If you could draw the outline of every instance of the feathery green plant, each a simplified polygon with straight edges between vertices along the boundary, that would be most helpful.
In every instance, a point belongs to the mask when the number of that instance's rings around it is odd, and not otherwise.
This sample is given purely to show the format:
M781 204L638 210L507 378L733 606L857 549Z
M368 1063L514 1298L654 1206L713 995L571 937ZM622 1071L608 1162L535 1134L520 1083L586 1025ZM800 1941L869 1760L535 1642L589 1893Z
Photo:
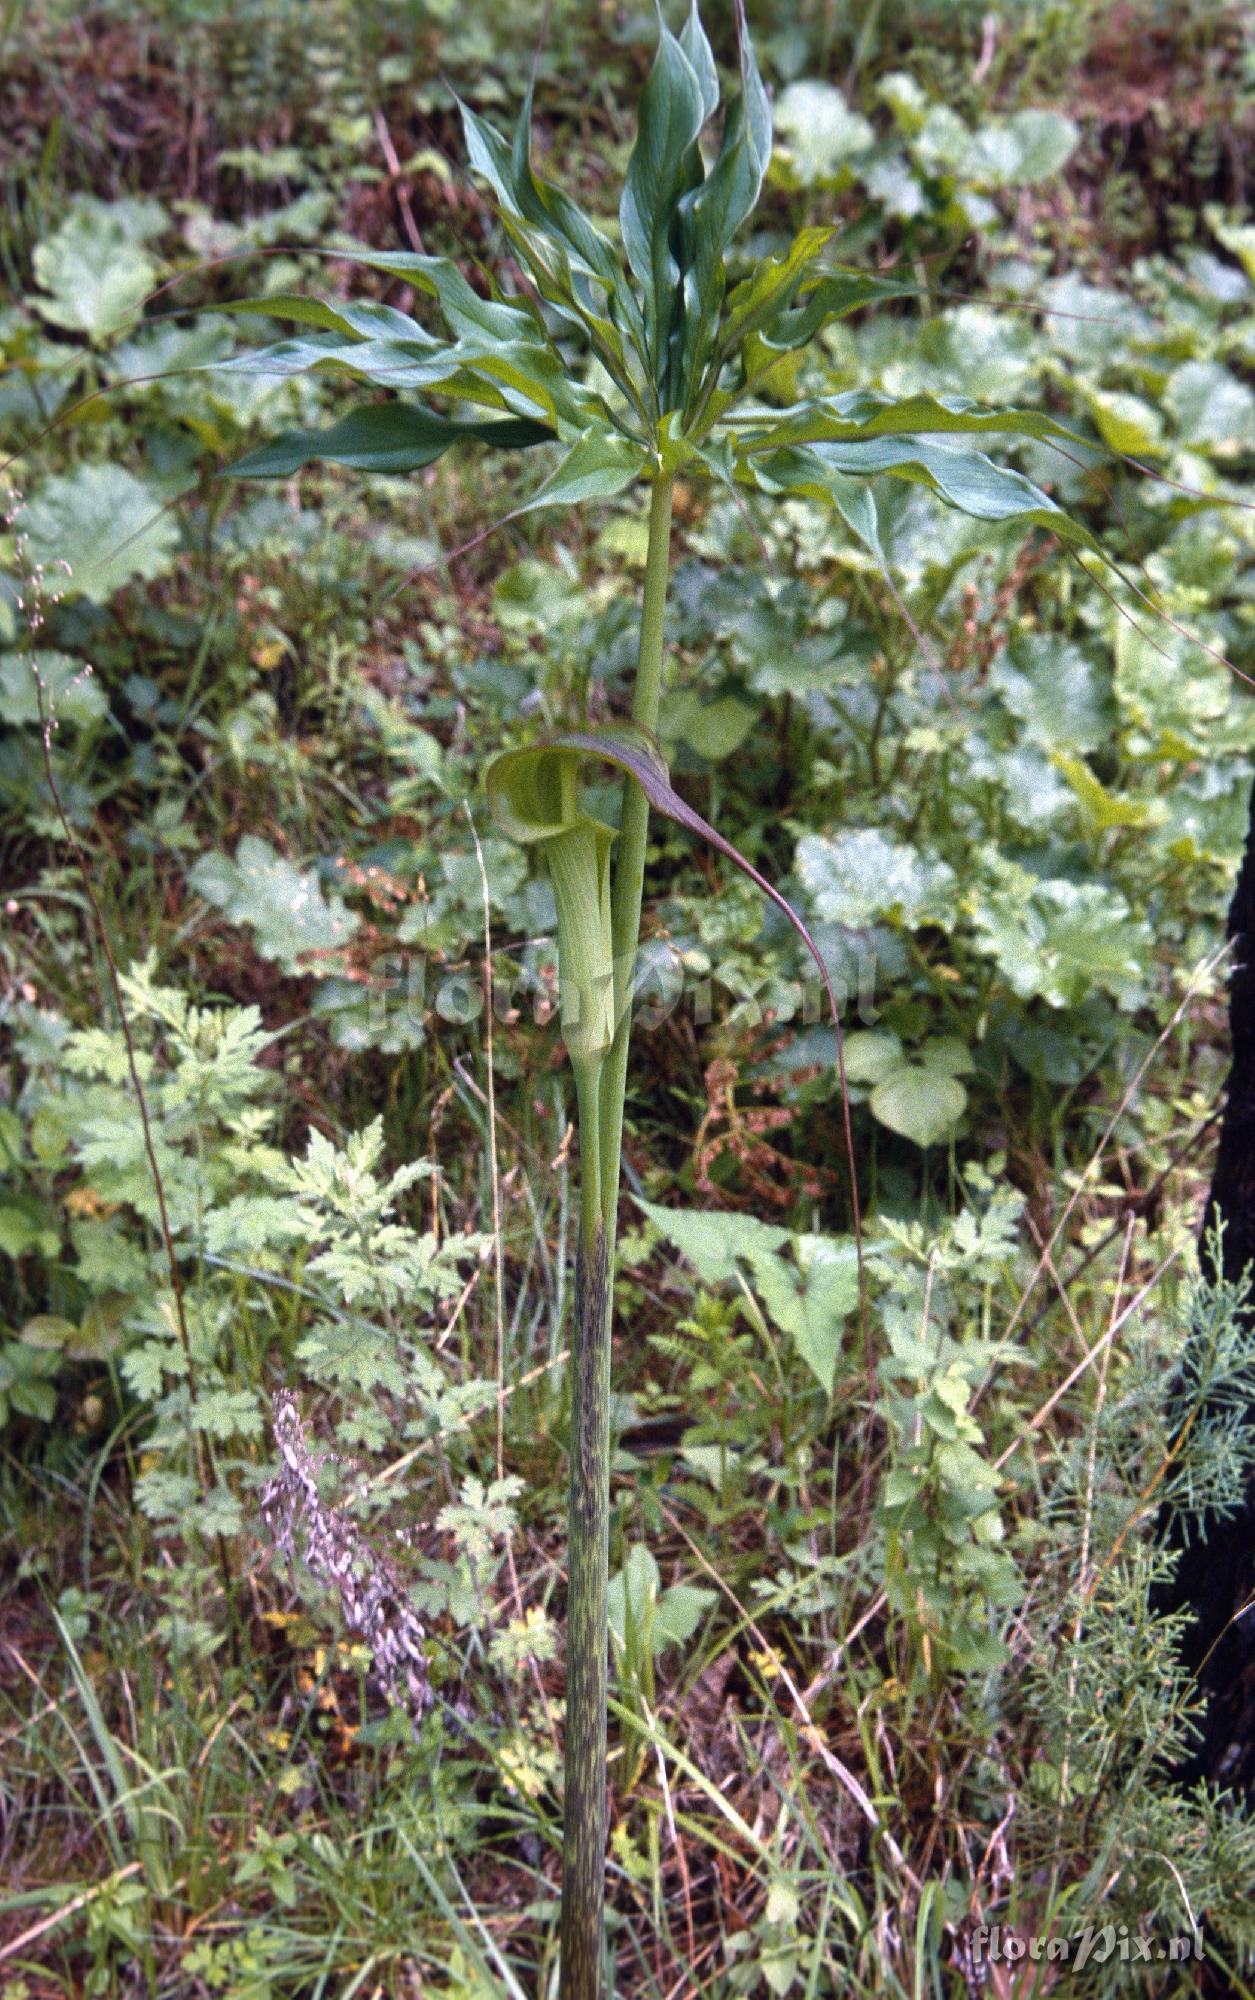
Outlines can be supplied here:
M294 296L256 298L239 307L294 322L293 336L237 354L222 366L262 375L337 370L390 397L361 405L327 430L282 434L233 467L244 477L287 476L318 460L391 475L421 469L462 440L513 451L557 444L559 461L516 512L604 500L640 483L649 491L649 531L630 726L569 732L499 758L487 773L488 796L501 827L544 853L557 903L562 1030L575 1074L581 1139L582 1229L578 1255L570 1503L562 1981L567 2000L593 2000L601 1989L605 1828L610 1315L623 1119L648 820L651 807L701 836L747 871L803 929L776 891L676 795L654 741L662 685L673 488L678 474L768 496L804 496L835 512L885 569L874 481L881 474L925 485L951 506L989 523L1015 519L1101 554L1091 536L1029 479L964 441L982 433L1080 442L1042 413L984 408L961 398L854 391L785 405L762 400L769 375L833 321L916 289L833 261L834 230L814 227L730 285L731 244L757 203L771 153L771 111L737 0L738 89L715 146L701 143L721 104L720 77L694 2L678 36L662 20L620 201L618 244L531 166L531 91L509 138L462 106L470 167L488 187L521 284L508 295L491 276L485 298L451 260L415 254L369 254L356 259L434 302L448 329L443 337L391 305ZM579 769L586 759L608 763L625 777L618 833L582 808Z

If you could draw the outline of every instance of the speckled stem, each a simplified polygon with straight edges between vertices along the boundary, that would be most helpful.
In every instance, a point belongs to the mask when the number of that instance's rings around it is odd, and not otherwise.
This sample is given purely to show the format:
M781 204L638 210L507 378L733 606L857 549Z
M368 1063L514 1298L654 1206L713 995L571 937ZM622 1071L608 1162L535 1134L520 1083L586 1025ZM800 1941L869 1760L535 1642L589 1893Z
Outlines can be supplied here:
M567 1669L561 1970L562 2000L599 2000L601 1988L606 1821L606 1790L608 1629L607 1624L610 1346L607 1243L600 1219L587 1241L582 1234L576 1274L576 1308L569 1513Z

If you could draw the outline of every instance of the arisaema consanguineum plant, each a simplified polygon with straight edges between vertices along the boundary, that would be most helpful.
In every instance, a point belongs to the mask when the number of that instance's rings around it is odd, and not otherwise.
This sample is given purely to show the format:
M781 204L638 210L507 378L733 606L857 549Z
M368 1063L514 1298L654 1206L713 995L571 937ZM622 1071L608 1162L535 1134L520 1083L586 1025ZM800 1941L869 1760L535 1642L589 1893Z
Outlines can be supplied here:
M497 758L485 776L498 824L543 856L556 895L561 1028L577 1085L582 1191L572 1375L562 1985L567 2000L590 2000L601 1990L606 1788L610 1333L622 1134L649 811L661 812L713 844L781 899L675 792L655 740L662 683L674 481L707 480L745 494L804 497L833 512L884 568L875 483L884 476L915 481L974 519L1043 529L1101 556L1091 536L1032 481L970 442L981 435L1082 442L1043 412L988 408L957 397L851 391L780 405L778 366L838 318L911 295L918 288L836 263L833 229L813 226L731 283L732 243L759 199L771 151L771 108L736 0L739 85L716 139L705 140L721 106L720 76L694 3L678 36L662 22L622 191L617 242L531 165L531 92L508 139L466 106L461 107L470 166L489 192L516 279L509 291L487 272L485 297L452 260L407 253L363 254L356 260L410 288L444 320L441 333L390 304L269 295L240 305L299 327L291 337L239 353L224 366L271 375L313 370L342 372L377 394L324 431L284 433L232 468L245 477L287 476L316 461L396 475L426 467L463 440L508 451L556 446L557 461L518 510L578 506L641 487L648 498L648 540L630 717L615 728L577 728ZM581 804L581 769L593 760L623 774L622 810L616 831Z

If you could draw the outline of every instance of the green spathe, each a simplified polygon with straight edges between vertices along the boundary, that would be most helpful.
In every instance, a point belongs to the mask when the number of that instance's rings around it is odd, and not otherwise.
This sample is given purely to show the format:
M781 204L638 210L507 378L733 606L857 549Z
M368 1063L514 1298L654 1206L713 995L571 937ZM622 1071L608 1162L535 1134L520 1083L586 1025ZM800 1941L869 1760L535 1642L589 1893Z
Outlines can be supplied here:
M610 854L614 831L590 815L581 815L576 824L548 841L546 855L558 913L561 1030L573 1063L600 1058L611 1046L614 1035L614 977L610 895Z
M610 857L615 831L580 807L578 799L578 752L560 747L545 746L508 753L493 763L486 778L490 802L499 826L520 843L542 845L557 906L561 1028L566 1048L576 1066L597 1061L611 1048L615 1029L613 946L611 920Z

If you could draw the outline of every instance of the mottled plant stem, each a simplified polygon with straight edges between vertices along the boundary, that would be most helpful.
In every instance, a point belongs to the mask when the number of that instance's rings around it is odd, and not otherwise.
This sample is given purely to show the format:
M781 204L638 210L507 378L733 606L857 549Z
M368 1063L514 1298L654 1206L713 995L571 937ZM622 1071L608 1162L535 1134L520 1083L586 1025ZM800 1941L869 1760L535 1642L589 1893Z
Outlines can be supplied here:
M608 1255L605 1232L598 1218L590 1241L581 1236L577 1265L568 1559L568 1608L561 1975L562 2000L598 2000L601 1990L606 1822L607 1686L608 1646L609 1368Z
M642 787L628 779L617 846L612 911L615 993L615 1038L606 1056L575 1063L579 1107L582 1222L576 1277L568 1563L567 1673L561 1964L561 2000L600 2000L602 1988L607 1771L609 1432L611 1292L634 969L639 933L649 806ZM664 474L654 483L632 720L651 733L658 727L664 619L669 570L672 478Z

